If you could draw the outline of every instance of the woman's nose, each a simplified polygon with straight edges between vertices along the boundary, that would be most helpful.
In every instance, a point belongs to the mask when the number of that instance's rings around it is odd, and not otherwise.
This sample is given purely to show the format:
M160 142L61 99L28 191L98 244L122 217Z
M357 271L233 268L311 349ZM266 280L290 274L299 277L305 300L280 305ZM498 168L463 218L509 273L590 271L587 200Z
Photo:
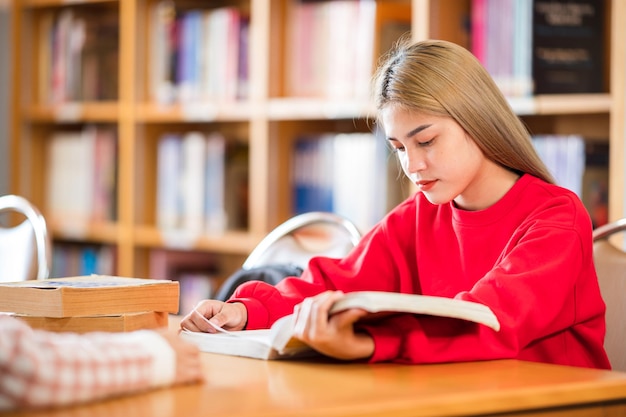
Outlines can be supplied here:
M411 173L415 173L424 170L426 167L425 159L422 153L417 150L411 150L406 153L407 159L407 170Z
M420 156L415 155L417 152L410 154L407 152L399 154L400 163L405 174L411 181L416 181L416 173L417 173L425 168L425 164L424 159Z

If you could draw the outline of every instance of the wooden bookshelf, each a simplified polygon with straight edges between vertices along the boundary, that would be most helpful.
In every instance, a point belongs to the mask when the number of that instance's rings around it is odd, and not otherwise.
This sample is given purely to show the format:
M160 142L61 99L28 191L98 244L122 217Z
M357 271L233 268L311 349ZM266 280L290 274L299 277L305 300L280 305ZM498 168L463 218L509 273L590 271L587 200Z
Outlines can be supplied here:
M116 274L130 276L152 276L147 260L152 250L167 248L198 251L211 256L229 258L221 274L228 275L245 256L272 229L291 216L290 148L299 134L315 132L368 132L376 110L367 100L346 98L296 97L290 95L288 83L290 15L296 0L236 0L219 2L219 6L232 6L249 15L248 92L244 99L222 101L206 100L192 102L158 103L151 98L150 81L151 62L150 33L154 25L150 13L157 0L12 0L13 20L12 76L11 157L13 161L11 191L29 198L47 214L45 182L49 136L56 131L91 125L114 126L117 136L117 163L116 216L108 222L89 224L75 230L53 223L54 240L101 244L116 247ZM245 141L248 147L248 188L247 226L241 230L229 230L218 236L169 237L156 227L156 144L159 136L168 131L184 132L192 130L224 132L227 137ZM547 95L511 100L511 104L532 130L557 133L582 133L593 140L605 138L610 144L610 219L626 216L624 203L626 170L624 166L626 71L626 35L623 22L626 18L626 5L620 0L608 0L607 59L610 76L606 91L599 94ZM115 75L118 85L114 100L72 100L54 103L43 100L40 69L47 56L42 21L68 8L96 16L100 13L113 14L117 20L118 64ZM414 39L439 38L453 41L468 47L470 42L466 22L472 6L471 0L385 0L385 4L410 9L412 35ZM196 7L206 10L217 5L189 0L174 0L175 5L184 9Z

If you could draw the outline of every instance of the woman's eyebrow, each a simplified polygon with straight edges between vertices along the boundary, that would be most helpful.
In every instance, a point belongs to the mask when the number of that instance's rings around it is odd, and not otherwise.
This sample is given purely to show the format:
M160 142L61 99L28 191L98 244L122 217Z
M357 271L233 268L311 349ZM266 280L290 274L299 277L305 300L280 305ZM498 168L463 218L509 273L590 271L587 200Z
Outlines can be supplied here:
M418 134L422 131L432 126L432 124L425 124L419 126L408 132L405 136L408 139ZM392 141L397 141L397 139L393 137L387 137L387 140Z
M407 133L406 138L410 138L416 135L422 131L432 126L432 124L423 124L425 125L421 125L412 130Z

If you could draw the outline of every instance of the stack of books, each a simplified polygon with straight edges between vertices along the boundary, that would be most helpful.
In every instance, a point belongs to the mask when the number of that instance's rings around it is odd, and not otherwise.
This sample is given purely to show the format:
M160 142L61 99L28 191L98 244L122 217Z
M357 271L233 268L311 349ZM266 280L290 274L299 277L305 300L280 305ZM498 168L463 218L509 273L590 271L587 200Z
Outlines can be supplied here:
M144 279L96 275L4 283L0 283L0 312L13 315L27 322L31 327L54 331L83 333L93 331L123 332L144 329L167 327L169 314L177 314L179 306L179 285L178 281Z

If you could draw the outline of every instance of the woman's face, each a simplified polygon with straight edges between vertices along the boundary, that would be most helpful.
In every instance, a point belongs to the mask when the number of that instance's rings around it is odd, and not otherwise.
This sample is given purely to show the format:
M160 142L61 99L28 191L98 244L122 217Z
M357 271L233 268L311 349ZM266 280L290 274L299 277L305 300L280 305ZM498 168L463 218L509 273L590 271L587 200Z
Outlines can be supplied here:
M382 110L381 114L386 136L390 143L397 153L400 162L405 173L432 204L444 204L454 200L457 206L470 210L484 208L485 193L489 194L487 172L492 164L465 131L451 118L412 112L393 106L388 106Z

